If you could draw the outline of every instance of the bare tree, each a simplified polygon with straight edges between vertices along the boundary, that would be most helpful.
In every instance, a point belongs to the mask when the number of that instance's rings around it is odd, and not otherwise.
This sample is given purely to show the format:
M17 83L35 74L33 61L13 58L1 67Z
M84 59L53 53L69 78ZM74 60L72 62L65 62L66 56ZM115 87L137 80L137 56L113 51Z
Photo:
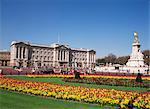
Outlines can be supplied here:
M116 60L116 63L123 65L126 64L129 58L129 56L120 56L122 57L118 57Z
M109 54L107 54L109 55L105 57L105 59L107 63L111 63L114 64L116 60L117 57L115 57L117 56L111 53Z
M150 50L145 50L143 51L144 59L145 64L150 65Z

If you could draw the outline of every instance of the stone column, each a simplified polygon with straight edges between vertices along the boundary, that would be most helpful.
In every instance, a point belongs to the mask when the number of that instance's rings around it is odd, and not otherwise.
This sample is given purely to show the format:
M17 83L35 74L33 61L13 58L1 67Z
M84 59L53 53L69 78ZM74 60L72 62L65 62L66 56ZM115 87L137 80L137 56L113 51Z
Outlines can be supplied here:
M94 59L93 58L93 52L92 55L92 64Z
M23 51L23 59L25 59L25 54L26 48L24 46Z
M93 64L94 62L94 52L93 54Z
M24 47L22 47L21 51L22 55L21 53L21 59L23 59L23 53Z
M55 62L56 54L56 49L54 47L53 56L53 66L55 66Z
M25 59L28 60L28 50L29 49L25 48Z
M64 49L63 54L63 61L67 60L65 59L66 57L66 53Z
M92 55L92 68L94 68L94 52Z
M65 52L63 49L62 56L62 61L64 61L64 54L65 56L64 52Z
M61 59L61 50L59 50L59 62Z
M66 53L65 55L66 51L64 49L63 54L63 61L65 61Z
M92 62L92 52L91 54L91 64Z
M90 54L90 67L92 67L92 54Z
M89 66L87 67L90 67L90 52L89 55L89 63L88 61Z
M70 65L69 58L69 52L67 50L66 55L66 60L68 63L68 67Z
M67 60L69 63L69 50L67 56Z
M54 53L54 60L55 62L58 61L58 52L55 48Z
M19 47L19 59L21 59L21 49L23 48Z
M65 53L64 49L62 53L63 54L62 59L63 62L64 60L64 54L65 56L64 51Z
M58 49L58 54L56 55L58 55L57 59L59 62L60 58L60 51Z
M17 46L13 48L14 50L14 54L10 54L15 56L13 56L14 58L13 59L19 58L18 57L18 46ZM12 51L11 50L11 52L12 52Z
M55 47L54 49L54 56L53 65L55 66L58 61L58 49L57 51Z
M60 58L60 50L58 50L58 55L57 59L59 62Z
M62 50L60 50L60 62L62 59Z
M61 61L63 61L63 49L61 52Z
M28 53L28 49L29 48L25 47L25 54L26 66L28 66L29 61L28 58L29 60Z
M67 54L67 50L65 53L65 61L67 61L68 55Z
M22 59L22 49L24 48L20 47L20 59Z
M90 63L92 63L92 54L90 54Z
M94 64L95 62L95 53L94 55Z
M18 60L19 56L19 48L18 45L16 51L17 55L16 57ZM18 56L18 57L17 58L17 56Z
M61 55L61 61L63 61L63 55L64 57L63 53L63 49L61 52L62 57Z
M20 47L18 45L18 59L20 59Z
M89 52L87 50L87 67L89 67Z

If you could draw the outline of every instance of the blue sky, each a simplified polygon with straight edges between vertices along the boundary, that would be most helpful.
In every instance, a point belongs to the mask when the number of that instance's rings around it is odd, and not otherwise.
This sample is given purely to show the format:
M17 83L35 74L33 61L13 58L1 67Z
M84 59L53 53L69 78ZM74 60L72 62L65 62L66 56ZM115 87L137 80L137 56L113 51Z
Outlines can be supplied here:
M131 52L131 47L133 40L133 32L136 31L138 32L142 50L150 49L150 32L149 28L150 2L149 0L0 0L0 16L0 37L1 35L0 49L5 49L9 50L11 41L15 40L22 41L28 41L33 43L42 44L51 44L57 41L59 33L60 35L60 43L64 44L68 44L74 48L90 48L95 49L97 53L97 57L102 57L112 53L118 56L129 55Z

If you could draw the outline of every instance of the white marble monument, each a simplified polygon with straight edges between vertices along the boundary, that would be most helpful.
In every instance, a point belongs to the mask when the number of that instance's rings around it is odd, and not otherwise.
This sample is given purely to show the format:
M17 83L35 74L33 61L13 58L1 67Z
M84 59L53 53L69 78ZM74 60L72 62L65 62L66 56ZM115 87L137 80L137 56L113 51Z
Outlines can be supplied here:
M143 55L140 49L140 43L138 39L138 33L136 32L134 32L134 40L132 46L132 52L130 56L130 58L126 64L127 66L132 67L143 67L144 66L144 62Z
M95 70L99 72L115 72L130 73L136 73L149 74L148 66L144 64L144 58L143 60L144 55L142 53L140 49L140 43L138 37L138 33L136 32L134 32L134 40L132 44L132 51L129 59L127 63L125 64L127 65L120 65L119 64L119 69L116 69L116 67L118 67L118 65L116 66L117 65L113 65L98 67L96 67Z
M136 32L134 32L134 40L132 44L132 52L130 56L130 58L126 64L127 65L123 67L123 70L127 70L128 73L139 73L148 74L148 66L144 64L144 58L143 60L144 55L142 53L140 49L140 43L138 37L138 33Z

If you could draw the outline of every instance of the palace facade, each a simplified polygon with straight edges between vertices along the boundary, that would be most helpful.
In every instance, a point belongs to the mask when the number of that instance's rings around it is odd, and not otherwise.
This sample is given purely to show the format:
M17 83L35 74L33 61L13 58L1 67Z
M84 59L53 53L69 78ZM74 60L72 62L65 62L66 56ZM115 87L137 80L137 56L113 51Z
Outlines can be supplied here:
M71 48L67 45L64 45L55 43L50 45L46 45L34 44L27 42L18 42L14 41L11 43L10 56L10 64L11 66L28 67L38 67L47 66L51 66L55 67L56 66L73 67L90 68L94 68L95 64L96 51L91 49L85 49L81 48L79 49Z

